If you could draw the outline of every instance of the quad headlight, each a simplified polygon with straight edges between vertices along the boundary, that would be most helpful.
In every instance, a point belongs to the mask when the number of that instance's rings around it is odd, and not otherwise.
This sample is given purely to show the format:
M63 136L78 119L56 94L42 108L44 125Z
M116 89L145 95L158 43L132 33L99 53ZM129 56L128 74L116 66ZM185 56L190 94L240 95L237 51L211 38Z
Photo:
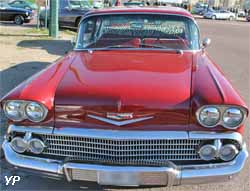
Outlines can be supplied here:
M244 114L243 113L240 109L236 108L230 108L226 110L225 111L223 115L223 121L226 127L230 129L230 128L234 128L240 125L244 118Z
M31 102L27 104L25 108L25 112L29 120L35 122L39 122L43 120L46 116L47 112L45 107L40 104L39 104L35 102Z
M218 108L214 107L205 107L205 108L201 110L198 117L199 117L199 121L206 127L213 127L217 124L220 119L220 112Z
M201 107L196 113L196 116L199 123L203 126L208 128L212 128L218 125L222 125L224 127L228 129L235 129L239 127L244 121L246 117L247 113L247 111L245 108L236 106L216 105L210 105L212 106L207 105L209 106L205 106Z
M46 118L48 110L47 109L45 106L39 103L30 101L14 100L10 101L6 101L4 104L4 112L7 118L14 121L21 121L27 119L33 122L40 122Z

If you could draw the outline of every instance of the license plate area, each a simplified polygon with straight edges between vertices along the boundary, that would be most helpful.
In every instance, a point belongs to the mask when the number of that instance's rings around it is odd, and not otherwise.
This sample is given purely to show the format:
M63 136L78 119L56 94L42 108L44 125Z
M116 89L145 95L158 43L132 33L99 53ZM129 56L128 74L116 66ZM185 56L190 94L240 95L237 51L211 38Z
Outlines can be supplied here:
M132 187L138 186L149 185L166 186L168 183L168 173L163 171L159 172L142 172L133 170L131 171L112 171L94 170L90 170L71 168L73 169L67 169L68 174L71 176L71 180L89 181L96 182L101 185L123 186L134 186Z

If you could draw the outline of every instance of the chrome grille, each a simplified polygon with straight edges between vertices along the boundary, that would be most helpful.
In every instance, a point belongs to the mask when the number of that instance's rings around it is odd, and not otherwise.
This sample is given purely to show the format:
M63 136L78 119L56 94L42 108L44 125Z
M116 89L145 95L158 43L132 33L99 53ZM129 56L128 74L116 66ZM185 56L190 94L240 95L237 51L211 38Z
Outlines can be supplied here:
M167 139L159 140L155 139L145 140L141 139L137 140L121 139L123 140L115 139L108 139L96 138L82 137L68 136L48 134L41 137L45 140L47 147L43 154L64 157L68 159L80 159L86 161L93 161L99 163L122 164L132 164L159 164L164 163L170 161L180 161L201 160L197 152L197 148L202 140L198 139L193 140L189 139L175 139L165 140Z

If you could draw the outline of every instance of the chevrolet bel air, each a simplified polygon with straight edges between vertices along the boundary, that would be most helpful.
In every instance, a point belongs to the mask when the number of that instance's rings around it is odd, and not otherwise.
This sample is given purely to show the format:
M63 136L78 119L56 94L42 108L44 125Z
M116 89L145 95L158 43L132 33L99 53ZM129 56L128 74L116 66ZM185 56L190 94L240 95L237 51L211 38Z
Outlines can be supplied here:
M201 44L198 26L192 15L183 9L171 7L159 8L122 8L115 8L96 10L87 13L80 22L74 50L48 67L22 83L1 99L1 106L8 120L8 129L2 147L7 161L18 168L61 178L65 178L69 181L78 181L95 182L101 185L116 186L172 186L186 184L197 184L229 180L241 171L248 156L243 137L245 120L248 115L248 108L221 70L209 57L205 49L211 43L207 37Z

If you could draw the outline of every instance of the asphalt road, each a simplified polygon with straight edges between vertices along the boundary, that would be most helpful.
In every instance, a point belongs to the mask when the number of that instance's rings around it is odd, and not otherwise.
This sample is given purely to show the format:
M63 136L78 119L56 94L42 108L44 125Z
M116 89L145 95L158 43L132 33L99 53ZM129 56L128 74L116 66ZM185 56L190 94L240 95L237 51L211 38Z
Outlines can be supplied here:
M202 37L208 37L212 39L212 45L207 49L214 61L220 66L227 77L238 90L249 106L250 90L250 76L249 78L250 70L250 23L244 22L213 21L207 20L197 20L201 30ZM108 188L103 188L98 186L85 184L80 182L68 183L64 180L59 181L55 180L42 178L21 173L21 180L13 186L3 186L2 190L105 190ZM158 191L162 190L175 191L236 191L234 190L246 191L250 191L250 165L249 159L243 171L234 179L226 183L197 185L189 186L183 186L168 188L156 188L146 189L145 190ZM248 149L249 147L250 134L249 129L249 122L248 120L244 138L247 140ZM13 175L14 172L10 171L8 175ZM129 189L132 190L144 190L144 189Z

